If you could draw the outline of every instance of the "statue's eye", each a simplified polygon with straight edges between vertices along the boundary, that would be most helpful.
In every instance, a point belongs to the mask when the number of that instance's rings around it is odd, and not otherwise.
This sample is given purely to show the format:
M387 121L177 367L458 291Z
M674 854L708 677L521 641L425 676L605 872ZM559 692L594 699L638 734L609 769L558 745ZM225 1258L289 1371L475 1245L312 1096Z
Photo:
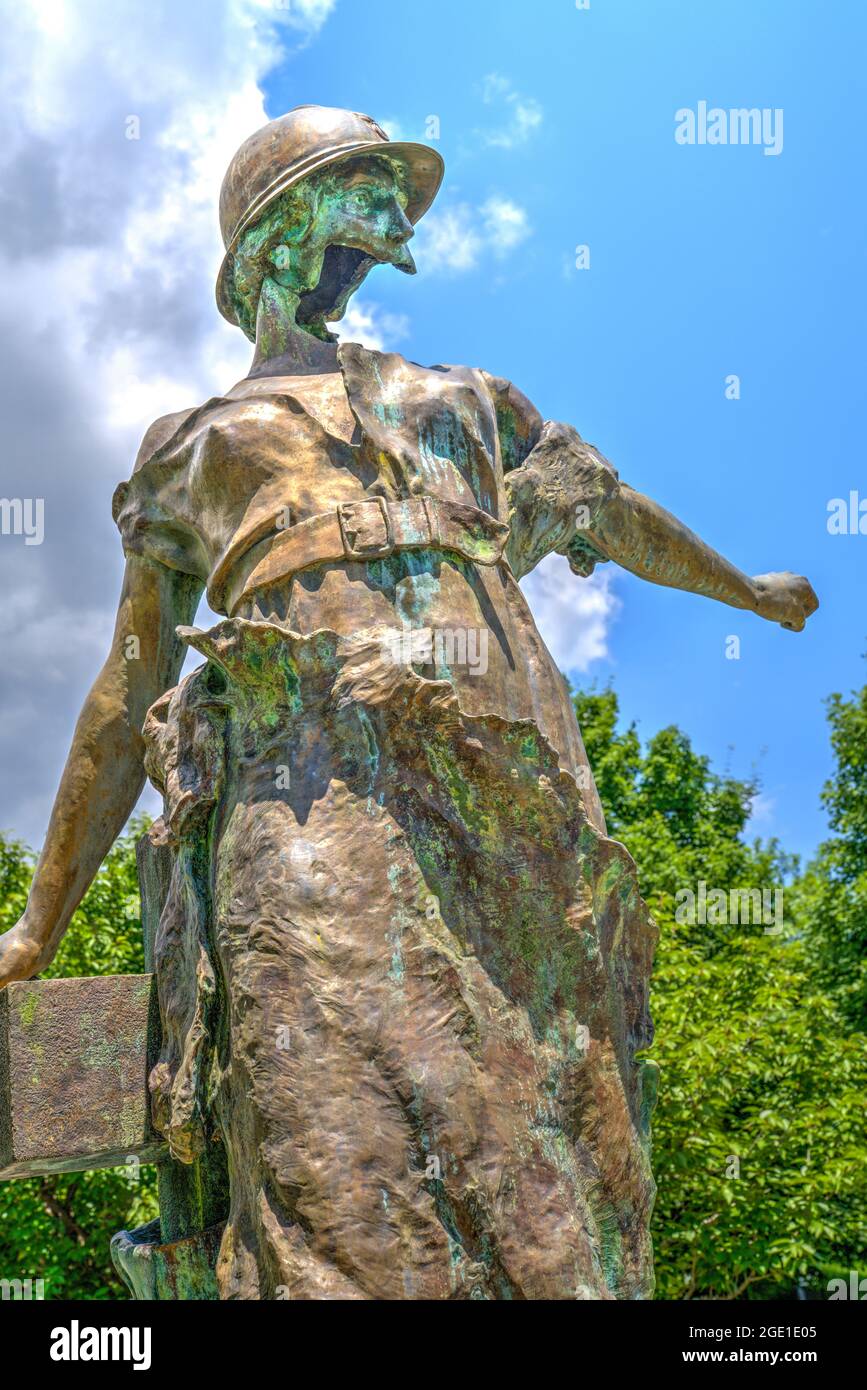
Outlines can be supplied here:
M379 183L359 183L350 189L348 196L355 208L363 215L367 215L387 209L391 196L396 197L401 206L405 207L407 201L405 195L399 190L386 187Z

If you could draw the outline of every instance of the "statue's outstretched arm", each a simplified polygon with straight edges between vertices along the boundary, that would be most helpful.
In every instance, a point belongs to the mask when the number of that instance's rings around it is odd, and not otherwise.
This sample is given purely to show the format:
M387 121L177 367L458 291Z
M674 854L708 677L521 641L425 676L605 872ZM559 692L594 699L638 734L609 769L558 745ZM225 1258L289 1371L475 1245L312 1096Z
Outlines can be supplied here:
M610 560L652 582L697 593L754 613L798 632L819 603L807 579L786 572L748 577L656 502L622 483L611 465L570 427L549 422L522 465L506 475L512 530L508 557L519 576L529 571L545 554L555 551L567 555L575 572L588 574L598 560Z
M87 697L78 720L24 914L16 926L0 937L0 989L15 980L29 978L50 963L72 915L134 807L144 783L142 725L149 706L176 681L186 649L175 634L175 625L192 621L202 588L200 582L146 558L128 556L111 650Z
M808 616L819 606L815 595L807 579L787 572L748 577L671 514L648 497L622 484L618 492L602 510L596 524L586 532L590 543L609 559L643 578L715 599L737 608L752 611L791 630L801 631Z

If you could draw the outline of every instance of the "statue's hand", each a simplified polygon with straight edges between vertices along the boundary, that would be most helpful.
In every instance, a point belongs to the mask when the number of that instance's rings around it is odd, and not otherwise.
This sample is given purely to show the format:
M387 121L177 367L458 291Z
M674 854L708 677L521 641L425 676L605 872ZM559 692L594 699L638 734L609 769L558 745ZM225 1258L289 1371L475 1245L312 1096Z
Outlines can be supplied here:
M809 582L805 577L785 572L767 574L754 577L752 582L757 598L757 611L760 616L770 621L777 622L787 630L800 631L804 628L806 620L819 606L818 600Z
M44 968L51 961L43 946L34 937L26 921L23 917L18 924L0 936L0 989L16 981L27 980Z

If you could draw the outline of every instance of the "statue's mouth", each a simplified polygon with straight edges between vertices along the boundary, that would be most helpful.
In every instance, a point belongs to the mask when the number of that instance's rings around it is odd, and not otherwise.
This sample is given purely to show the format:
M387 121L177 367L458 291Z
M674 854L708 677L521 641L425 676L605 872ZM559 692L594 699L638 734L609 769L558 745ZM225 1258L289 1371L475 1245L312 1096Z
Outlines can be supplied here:
M357 247L339 244L329 244L325 251L321 273L317 285L299 298L296 313L296 322L301 327L328 341L336 340L326 327L326 323L338 321L344 315L349 299L361 284L372 267L378 264L392 264L405 273L415 274L415 263L405 244L396 245L392 255L378 256Z

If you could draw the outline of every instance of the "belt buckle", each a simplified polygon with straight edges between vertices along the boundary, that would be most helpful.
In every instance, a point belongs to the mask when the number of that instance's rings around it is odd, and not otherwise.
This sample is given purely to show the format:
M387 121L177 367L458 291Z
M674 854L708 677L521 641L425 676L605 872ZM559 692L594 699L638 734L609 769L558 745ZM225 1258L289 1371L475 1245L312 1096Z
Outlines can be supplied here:
M363 501L339 503L337 507L337 515L346 559L362 561L386 556L394 550L391 521L385 500L380 497L374 497ZM375 530L382 526L383 540L369 540L364 537L370 534L371 522ZM372 506L377 509L376 518L372 517L369 510Z

